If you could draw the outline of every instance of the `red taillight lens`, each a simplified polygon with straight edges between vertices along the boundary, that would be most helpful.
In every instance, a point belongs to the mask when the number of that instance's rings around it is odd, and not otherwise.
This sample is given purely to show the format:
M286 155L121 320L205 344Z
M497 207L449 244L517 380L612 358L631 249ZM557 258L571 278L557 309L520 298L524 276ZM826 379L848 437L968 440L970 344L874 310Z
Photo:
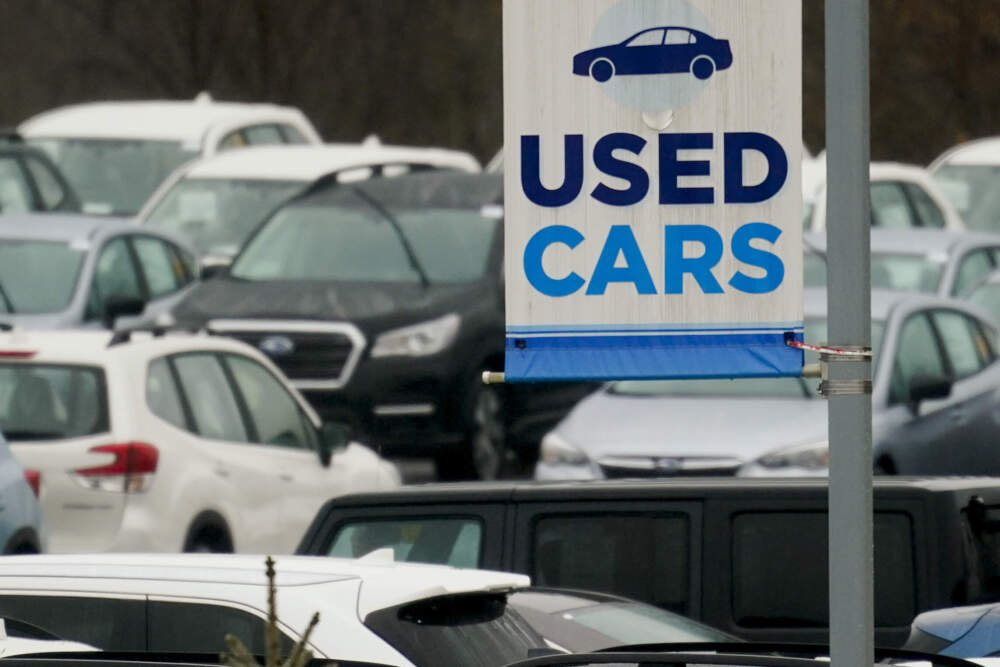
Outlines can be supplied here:
M40 493L40 472L32 469L25 469L24 474L26 481L36 497L39 497Z
M156 472L158 461L158 450L153 446L145 443L133 442L132 443L105 445L93 447L89 451L95 453L109 453L114 455L115 459L104 465L75 470L84 485L96 489L129 493L145 491L148 487L152 474Z
M0 358L15 359L26 359L33 358L37 353L36 351L28 350L0 350Z

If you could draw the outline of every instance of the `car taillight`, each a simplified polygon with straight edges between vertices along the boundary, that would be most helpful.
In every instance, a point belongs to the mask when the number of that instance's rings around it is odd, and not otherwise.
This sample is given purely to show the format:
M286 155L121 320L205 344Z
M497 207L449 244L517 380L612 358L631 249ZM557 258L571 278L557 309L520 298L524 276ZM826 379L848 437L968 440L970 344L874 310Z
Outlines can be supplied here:
M32 469L25 469L24 474L26 481L36 497L39 497L40 493L40 472Z
M145 492L149 487L158 464L158 450L153 446L145 443L131 442L132 443L104 445L93 447L89 451L95 453L106 453L115 455L115 459L104 465L75 470L78 481L86 487L98 490L131 493Z

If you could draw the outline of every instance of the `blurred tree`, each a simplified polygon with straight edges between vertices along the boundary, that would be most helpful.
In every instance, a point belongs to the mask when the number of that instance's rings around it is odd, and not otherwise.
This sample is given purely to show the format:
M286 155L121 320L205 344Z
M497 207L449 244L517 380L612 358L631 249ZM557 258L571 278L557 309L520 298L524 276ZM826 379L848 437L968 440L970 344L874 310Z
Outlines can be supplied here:
M484 161L499 147L502 131L501 0L257 0L0 0L0 125L12 125L34 113L61 104L105 98L187 98L207 89L218 99L272 101L302 107L328 140L359 140L373 132L389 142L441 145L469 149ZM1000 70L1000 0L879 0L871 3L872 157L925 163L958 140L1000 133L1000 88L992 85ZM813 152L823 149L823 0L803 0L803 41L804 139Z

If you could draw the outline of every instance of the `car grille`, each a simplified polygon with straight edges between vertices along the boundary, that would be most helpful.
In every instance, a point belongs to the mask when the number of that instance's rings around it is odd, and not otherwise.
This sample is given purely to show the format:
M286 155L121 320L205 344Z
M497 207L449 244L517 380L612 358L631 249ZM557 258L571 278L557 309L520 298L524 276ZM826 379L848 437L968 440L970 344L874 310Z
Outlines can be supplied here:
M336 389L346 384L364 347L364 339L352 325L346 324L342 325L319 323L310 331L307 325L296 322L285 328L282 322L274 322L267 326L255 321L253 325L241 327L239 321L228 320L210 323L210 328L215 332L235 338L256 348L268 356L296 386L302 389ZM267 342L280 339L282 344L273 349Z
M632 478L652 478L682 476L727 476L736 474L740 462L730 458L720 458L715 460L703 458L693 459L666 457L615 457L611 459L598 460L598 463L605 477L609 479Z

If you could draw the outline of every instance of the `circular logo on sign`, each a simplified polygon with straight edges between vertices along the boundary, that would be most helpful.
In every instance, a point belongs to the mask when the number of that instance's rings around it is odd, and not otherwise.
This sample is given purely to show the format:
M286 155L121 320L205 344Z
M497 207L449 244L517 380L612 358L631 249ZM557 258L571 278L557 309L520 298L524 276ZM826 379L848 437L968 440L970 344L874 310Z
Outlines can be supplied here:
M590 48L575 55L573 61L573 74L591 78L592 85L599 85L604 93L620 105L643 112L660 112L678 108L687 104L704 89L719 72L731 66L733 58L728 40L714 33L712 26L701 13L685 0L622 0L601 15L592 33Z

